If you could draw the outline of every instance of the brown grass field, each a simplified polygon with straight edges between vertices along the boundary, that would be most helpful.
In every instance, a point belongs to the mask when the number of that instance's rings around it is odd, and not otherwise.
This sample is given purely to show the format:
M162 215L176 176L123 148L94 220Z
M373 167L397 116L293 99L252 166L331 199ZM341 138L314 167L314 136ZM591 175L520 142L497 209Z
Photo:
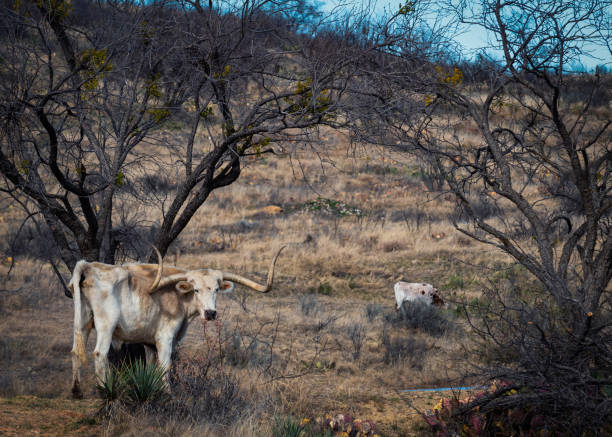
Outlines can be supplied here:
M317 156L306 151L251 159L237 182L214 193L171 249L164 262L188 268L217 267L262 280L272 256L281 245L289 244L278 261L274 290L264 296L238 286L232 295L219 296L220 321L204 326L199 319L191 324L185 341L179 346L182 357L202 357L220 348L225 357L214 365L236 377L248 406L235 423L225 426L162 422L153 415L120 412L110 421L93 420L99 405L94 392L93 361L89 359L84 371L85 401L70 400L72 327L73 309L44 260L20 256L11 261L3 251L0 272L8 290L0 293L0 414L0 435L266 435L274 416L315 417L345 413L374 422L381 436L421 435L423 424L414 408L429 409L442 395L434 393L401 393L400 389L470 384L463 377L473 349L465 319L456 314L454 302L478 298L481 287L513 263L492 248L474 242L454 230L449 219L455 205L451 198L428 191L419 165L410 159L378 151L351 148L342 133L322 132ZM395 317L393 284L398 280L431 282L441 290L450 307L445 311L454 328L439 336L389 322ZM17 206L1 211L0 234L6 243L15 233L23 218ZM391 352L382 341L383 333L408 347L399 360L384 359ZM134 204L134 214L154 221L156 213ZM342 204L313 203L319 197L345 203L348 213L342 213ZM89 338L88 352L92 351L95 338Z

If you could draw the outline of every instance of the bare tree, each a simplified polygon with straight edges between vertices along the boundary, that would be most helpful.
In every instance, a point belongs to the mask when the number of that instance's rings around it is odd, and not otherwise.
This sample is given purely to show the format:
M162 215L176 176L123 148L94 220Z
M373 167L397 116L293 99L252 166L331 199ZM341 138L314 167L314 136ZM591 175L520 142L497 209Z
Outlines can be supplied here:
M515 287L508 293L488 289L479 320L470 318L475 332L485 341L486 351L476 368L485 378L505 380L510 384L474 404L487 410L522 408L547 417L546 426L580 432L601 429L612 413L609 390L612 380L612 315L609 283L612 275L611 199L612 161L609 98L604 98L612 82L609 75L571 71L579 59L598 49L610 56L609 43L611 2L599 0L578 2L547 0L502 2L485 0L477 2L444 1L444 12L456 18L450 22L482 27L493 42L489 53L501 53L500 58L463 70L451 44L441 47L441 36L432 30L421 39L415 38L412 14L418 13L411 1L402 8L391 31L404 38L380 54L381 62L365 64L362 69L369 78L371 98L353 115L358 135L419 157L443 175L441 188L455 195L459 211L453 222L459 231L476 240L501 249L529 271L536 281L528 291ZM571 96L578 84L585 91L579 100Z
M343 88L343 55L337 51L343 44L341 37L328 46L316 36L323 19L315 13L307 20L296 20L296 14L315 11L308 2L224 1L202 3L198 0L152 2L65 0L3 2L0 16L1 42L0 163L3 190L43 218L63 263L71 269L79 258L113 263L121 245L134 245L131 257L140 258L147 255L153 242L164 255L213 190L233 183L240 175L243 157L275 152L274 146L286 140L309 140L321 124L335 124L336 104ZM152 210L159 218L157 223L150 218ZM146 204L148 217L140 209Z

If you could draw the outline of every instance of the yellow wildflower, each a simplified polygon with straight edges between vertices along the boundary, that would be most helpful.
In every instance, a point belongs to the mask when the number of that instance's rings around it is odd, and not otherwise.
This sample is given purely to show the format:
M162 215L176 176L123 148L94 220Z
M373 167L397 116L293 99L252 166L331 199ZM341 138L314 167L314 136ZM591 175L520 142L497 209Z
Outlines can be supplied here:
M441 411L443 408L443 401L441 398L436 405L433 408L434 411Z

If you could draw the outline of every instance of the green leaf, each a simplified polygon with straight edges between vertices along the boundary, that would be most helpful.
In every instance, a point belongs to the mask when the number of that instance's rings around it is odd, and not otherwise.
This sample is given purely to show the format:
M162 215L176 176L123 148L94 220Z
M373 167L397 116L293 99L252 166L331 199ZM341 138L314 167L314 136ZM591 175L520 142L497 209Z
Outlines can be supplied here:
M120 171L119 171L116 176L115 179L115 185L118 187L122 187L125 183L125 175Z

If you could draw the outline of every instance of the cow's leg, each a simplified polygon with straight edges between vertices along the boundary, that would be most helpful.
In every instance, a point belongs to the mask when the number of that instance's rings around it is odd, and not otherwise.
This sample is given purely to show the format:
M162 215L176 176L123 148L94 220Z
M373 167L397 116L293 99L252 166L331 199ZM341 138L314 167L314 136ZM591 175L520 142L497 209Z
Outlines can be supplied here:
M171 358L173 346L173 336L165 336L156 340L157 355L159 367L164 371L164 381L166 386L166 390L169 390L169 375L171 364Z
M106 318L101 322L96 319L97 342L94 350L95 364L95 373L99 381L105 381L108 367L108 354L112 341L112 337L117 321L115 320L109 320Z
M111 344L113 348L116 352L119 352L121 349L123 345L123 342L120 340L113 339L111 342Z
M144 344L146 364L148 365L156 363L155 362L156 356L156 352L154 348L150 346L145 344L145 346Z
M74 326L74 332L73 347L71 352L72 356L73 377L72 386L72 396L79 399L83 397L82 391L80 385L81 373L80 371L81 367L85 362L85 356L79 356L86 351L79 351L77 344L77 339L80 335L83 340L84 347L87 345L88 338L94 324L93 315L90 310L86 305L82 305L81 326Z
M94 352L95 366L95 370L96 376L99 381L105 381L106 376L107 372L107 358L108 352L110 348L112 336L112 330L103 330L99 328L97 330L97 339L96 346Z

